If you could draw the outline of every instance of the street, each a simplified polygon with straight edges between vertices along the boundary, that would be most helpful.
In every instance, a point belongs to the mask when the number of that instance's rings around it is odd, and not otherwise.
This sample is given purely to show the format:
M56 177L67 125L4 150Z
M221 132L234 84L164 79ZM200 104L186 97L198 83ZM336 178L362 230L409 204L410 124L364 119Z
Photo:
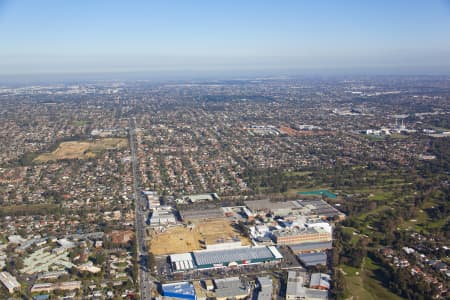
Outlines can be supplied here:
M140 293L140 299L144 300L151 299L151 291L153 287L153 283L148 266L148 251L145 239L145 229L146 213L145 209L146 205L145 200L141 193L140 186L139 170L137 154L137 143L135 131L135 119L130 117L129 140L131 150L132 160L133 184L133 188L135 204L135 219L136 237L137 251L139 262L139 270L138 277Z

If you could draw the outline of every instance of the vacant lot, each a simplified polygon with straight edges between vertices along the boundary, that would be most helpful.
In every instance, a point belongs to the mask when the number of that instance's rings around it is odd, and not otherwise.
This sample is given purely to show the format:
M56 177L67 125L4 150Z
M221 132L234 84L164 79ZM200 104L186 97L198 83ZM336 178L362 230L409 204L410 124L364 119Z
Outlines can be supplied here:
M195 250L201 249L199 240L196 237L194 233L191 229L184 227L173 227L175 228L170 228L166 231L162 233L152 233L151 243L150 246L151 252L155 255L159 255L179 253L189 252Z
M54 152L48 153L44 153L35 158L34 161L39 162L43 162L59 160L64 159L85 159L95 157L103 151L110 149L122 148L127 146L127 140L123 138L106 138L93 141L76 141L62 142Z
M216 219L218 220L204 221L195 223L195 227L194 231L198 234L199 239L203 240L207 245L216 244L234 238L240 238L243 245L248 245L249 241L244 237L243 237L239 231L232 227L230 222L226 219Z
M199 250L204 248L204 243L209 244L216 244L236 237L240 238L243 245L249 245L249 241L244 237L235 229L231 225L229 221L225 219L218 219L216 220L206 221L196 224L194 223L192 227L178 227L170 228L166 231L162 233L153 232L151 240L151 252L155 255L164 255L168 254L189 252L195 250Z

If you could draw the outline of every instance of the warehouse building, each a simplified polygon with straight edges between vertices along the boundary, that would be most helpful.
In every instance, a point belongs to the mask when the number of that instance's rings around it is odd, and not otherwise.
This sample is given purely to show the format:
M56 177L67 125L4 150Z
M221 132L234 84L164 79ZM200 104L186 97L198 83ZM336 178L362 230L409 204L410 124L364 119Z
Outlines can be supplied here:
M254 297L258 300L272 300L273 294L273 282L271 277L267 276L263 277L257 277L258 287L256 291L256 297Z
M275 202L268 199L261 200L255 200L245 201L245 204L254 214L262 216L268 213L272 213L277 216L287 216L299 208L297 208L293 201L279 202Z
M198 269L202 269L224 267L233 267L241 265L253 264L269 262L276 262L282 259L283 257L275 247L271 246L267 247L265 245L260 247L241 247L233 249L213 250L194 251L193 256Z
M319 252L327 250L332 249L332 241L328 241L324 242L306 243L295 244L289 245L289 247L294 254L299 254L315 252Z
M222 209L217 207L209 207L211 208L194 209L184 210L180 211L181 219L185 222L203 220L207 220L225 218L224 214Z
M286 289L286 295L285 300L296 300L300 299L315 300L323 300L328 299L328 290L322 290L310 288L305 287L305 274L301 274L294 271L288 271L288 277Z
M295 228L284 230L285 229L277 230L273 231L273 237L275 242L279 245L287 245L304 243L321 242L326 242L332 240L332 234L324 229L316 227L308 227L306 228Z
M161 207L154 208L150 220L150 226L152 227L156 227L172 225L176 224L177 222L176 216L174 214L172 207L168 206L159 206Z
M177 254L170 255L170 260L173 272L181 272L196 269L205 269L229 267L236 267L242 265L265 263L278 263L283 257L276 247L272 246L262 246L250 247L241 246L233 248L214 250L203 250L195 251L191 253Z
M216 287L215 290L215 295L217 300L236 299L245 299L249 295L250 291L248 287L237 277L229 277L231 278L216 279L214 282Z
M206 250L217 250L234 249L242 247L242 243L240 239L238 238L233 238L228 240L221 240L219 243L215 244L206 244Z
M295 201L297 205L302 207L301 210L303 215L308 215L312 216L313 215L323 219L329 219L337 217L341 220L346 218L344 214L329 204L325 201L321 199L307 199L305 200L297 200Z
M14 291L19 290L21 285L20 284L15 277L10 274L10 273L5 271L0 273L0 280L1 282L5 287L8 291L10 294L14 293Z
M327 257L326 253L322 252L319 252L315 253L309 253L299 254L298 257L302 263L305 267L310 267L318 265L321 265L326 266L327 264Z
M303 275L293 271L289 271L288 274L288 278L286 288L286 299L288 300L305 299L305 295L304 284L305 280Z
M185 299L194 300L196 299L195 290L193 284L192 284L188 282L179 282L175 283L167 284L162 284L161 287L161 292L164 297L179 299Z
M179 272L188 271L196 268L193 258L191 253L184 253L182 254L176 254L170 255L170 260L172 268L175 272Z
M330 287L330 283L331 279L330 275L322 273L314 273L312 274L311 275L310 284L310 288L322 290L328 290Z
M234 220L241 220L245 218L249 221L253 221L255 217L255 215L245 206L232 206L230 207L222 207L223 214L228 218L230 218Z
M160 201L159 196L156 192L152 191L142 191L142 193L146 199L147 201L147 208L152 209L156 208L160 206Z
M217 201L221 199L220 198L216 193L207 193L203 194L200 194L190 195L183 197L183 200L186 202L194 203L203 202Z
M322 219L328 219L336 217L340 219L344 219L345 215L322 199L313 199L276 202L266 199L261 200L257 200L245 201L245 205L255 214L260 215L264 215L270 212L276 216L287 217L285 216L294 215L313 216Z

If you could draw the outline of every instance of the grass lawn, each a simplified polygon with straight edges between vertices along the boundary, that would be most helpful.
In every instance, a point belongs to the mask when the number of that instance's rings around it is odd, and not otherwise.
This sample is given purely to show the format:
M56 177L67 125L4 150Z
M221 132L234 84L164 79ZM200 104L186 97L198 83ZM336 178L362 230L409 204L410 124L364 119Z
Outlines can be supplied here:
M405 139L409 137L407 135L394 133L395 134L392 134L388 137L391 139Z
M447 215L447 218L443 218L439 220L435 221L427 222L426 227L427 228L434 229L439 228L443 228L450 220L450 219Z
M285 172L284 175L288 176L286 177L301 176L307 176L311 174L313 172L307 171L295 171L291 172Z
M76 121L75 122L74 120L73 125L78 126L83 126L87 124L87 121L85 120L78 120Z
M351 235L352 236L351 240L351 244L354 245L358 244L357 243L360 239L360 234L357 230L352 227L344 227L342 230L347 233ZM347 266L345 266L349 268L351 267Z
M393 192L387 192L389 191L383 192L385 191L381 191L379 192L373 193L369 195L369 198L372 200L382 201L383 200L392 199L393 197Z
M418 210L417 215L415 218L405 221L402 225L401 223L401 228L408 229L412 229L417 230L424 229L424 227L423 225L428 222L428 217L426 212L422 210Z
M345 275L344 274L345 281L346 293L348 299L352 298L354 300L375 300L379 299L390 300L400 300L402 298L394 294L382 285L382 283L376 276L376 270L380 268L380 267L367 257L365 260L361 269L354 268L346 265L341 265L340 268L344 271Z
M390 207L386 205L381 205L383 206L378 206L377 208L367 212L361 214L357 216L357 219L361 221L363 221L370 215L376 214L383 211L390 209Z
M318 190L327 190L331 188L329 187L318 187L316 186L312 187L308 186L302 187L300 186L294 189L289 189L286 193L287 195L292 196L306 196L304 195L298 195L298 192L304 192Z

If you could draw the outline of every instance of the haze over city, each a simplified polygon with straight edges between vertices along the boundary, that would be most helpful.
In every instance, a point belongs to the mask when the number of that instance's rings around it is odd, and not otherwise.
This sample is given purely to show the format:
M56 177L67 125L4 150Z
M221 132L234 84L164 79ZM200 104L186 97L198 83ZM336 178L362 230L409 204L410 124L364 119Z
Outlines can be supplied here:
M3 43L0 52L0 75L61 74L141 72L149 74L166 73L171 75L201 73L208 74L250 73L269 74L285 73L294 74L322 73L340 74L413 74L444 74L450 70L450 6L449 1L280 1L134 1L130 3L122 1L14 1L2 0L0 4L0 34Z

